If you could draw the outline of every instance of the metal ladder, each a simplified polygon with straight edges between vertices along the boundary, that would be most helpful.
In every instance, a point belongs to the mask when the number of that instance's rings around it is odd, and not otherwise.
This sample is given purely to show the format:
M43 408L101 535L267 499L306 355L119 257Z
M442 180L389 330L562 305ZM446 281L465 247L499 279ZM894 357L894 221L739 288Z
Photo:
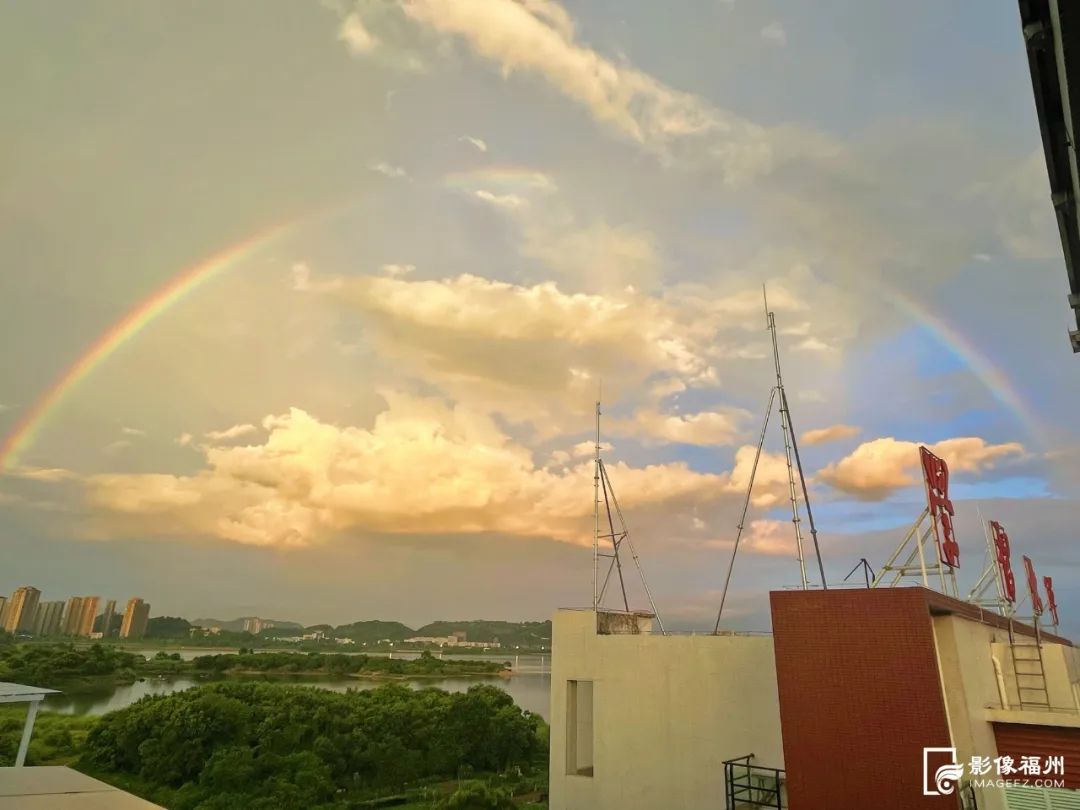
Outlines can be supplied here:
M1050 706L1040 640L1036 635L1035 643L1021 643L1010 633L1010 645L1020 709L1031 708L1049 710Z

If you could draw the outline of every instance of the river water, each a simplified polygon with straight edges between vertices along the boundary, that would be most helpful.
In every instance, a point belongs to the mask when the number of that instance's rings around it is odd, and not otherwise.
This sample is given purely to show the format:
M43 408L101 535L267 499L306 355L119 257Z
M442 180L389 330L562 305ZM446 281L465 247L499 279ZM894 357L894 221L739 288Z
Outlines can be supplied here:
M449 659L509 661L516 666L509 677L458 678L393 681L414 688L436 687L451 692L461 692L478 683L490 684L506 691L520 707L549 720L550 672L550 657L532 656L516 656L445 655ZM145 696L165 694L182 691L203 683L214 682L205 679L183 676L171 678L152 677L129 685L111 686L99 691L51 695L45 701L43 707L46 711L79 715L98 715L125 707ZM303 685L343 692L349 689L366 690L376 688L388 681L347 678L312 678L281 676L258 677L254 679ZM169 650L188 660L198 656L223 651L203 650ZM417 653L393 653L394 658L415 658ZM138 650L150 658L157 650Z

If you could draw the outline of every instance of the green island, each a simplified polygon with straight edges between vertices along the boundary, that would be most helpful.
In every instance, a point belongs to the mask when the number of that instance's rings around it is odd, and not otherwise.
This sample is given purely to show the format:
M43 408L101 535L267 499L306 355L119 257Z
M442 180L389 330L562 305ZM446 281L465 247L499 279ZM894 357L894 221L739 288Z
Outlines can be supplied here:
M506 671L508 664L488 661L439 659L426 652L413 659L398 659L360 654L351 655L313 652L256 652L242 647L238 652L205 655L184 661L178 653L159 652L151 658L107 644L76 646L70 643L48 644L0 643L0 680L25 683L72 692L95 689L111 684L131 683L144 677L185 675L206 677L245 676L295 676L378 680L479 677L495 677Z
M315 688L262 681L225 680L166 695L148 696L125 708L98 718L42 714L29 750L27 765L66 764L173 810L344 810L348 808L441 808L445 810L503 810L545 807L548 729L542 719L517 707L506 693L490 685L476 685L464 693L449 693L435 688L411 689L401 684L385 684L373 690L338 693ZM12 708L0 709L0 757L9 762L16 749L24 713Z

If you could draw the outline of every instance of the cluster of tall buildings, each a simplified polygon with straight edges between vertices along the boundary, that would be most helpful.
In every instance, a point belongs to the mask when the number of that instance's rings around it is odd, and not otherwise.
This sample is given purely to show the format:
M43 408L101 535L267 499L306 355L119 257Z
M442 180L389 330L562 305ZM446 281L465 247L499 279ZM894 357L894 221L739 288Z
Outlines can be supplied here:
M16 589L9 599L0 595L0 628L12 634L20 633L43 637L60 636L95 638L111 637L118 616L116 600L106 600L101 611L102 598L97 596L70 597L67 601L40 601L41 591L33 586L23 586ZM120 619L119 638L138 639L145 635L149 617L150 604L140 598L132 598L128 602Z

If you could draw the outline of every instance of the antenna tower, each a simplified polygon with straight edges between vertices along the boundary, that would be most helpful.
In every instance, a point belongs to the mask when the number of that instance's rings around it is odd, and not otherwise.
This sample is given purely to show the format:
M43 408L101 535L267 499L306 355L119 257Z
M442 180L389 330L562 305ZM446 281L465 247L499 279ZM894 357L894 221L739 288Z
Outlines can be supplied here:
M595 411L596 427L594 453L594 526L593 549L593 607L594 613L600 609L614 572L617 577L623 608L627 613L631 612L621 561L620 552L624 542L627 546L640 579L652 614L655 618L662 634L667 634L657 610L637 553L629 536L629 531L604 462L601 456L600 429L601 403L597 399ZM601 582L600 573L600 558L611 559ZM610 540L612 551L603 553L600 549L602 540ZM601 497L602 499L608 532L604 533L601 518Z
M776 383L771 390L748 484L734 546L725 579L714 633L718 633L740 540L744 530L756 475L774 402L778 401L784 445L793 527L800 573L801 587L804 591L810 587L807 576L799 504L800 490L808 521L822 588L827 589L827 585L806 483L791 417L790 410L782 378L774 313L768 308L766 291L763 286L763 296L767 326L771 337ZM796 486L795 476L797 471L800 487Z

